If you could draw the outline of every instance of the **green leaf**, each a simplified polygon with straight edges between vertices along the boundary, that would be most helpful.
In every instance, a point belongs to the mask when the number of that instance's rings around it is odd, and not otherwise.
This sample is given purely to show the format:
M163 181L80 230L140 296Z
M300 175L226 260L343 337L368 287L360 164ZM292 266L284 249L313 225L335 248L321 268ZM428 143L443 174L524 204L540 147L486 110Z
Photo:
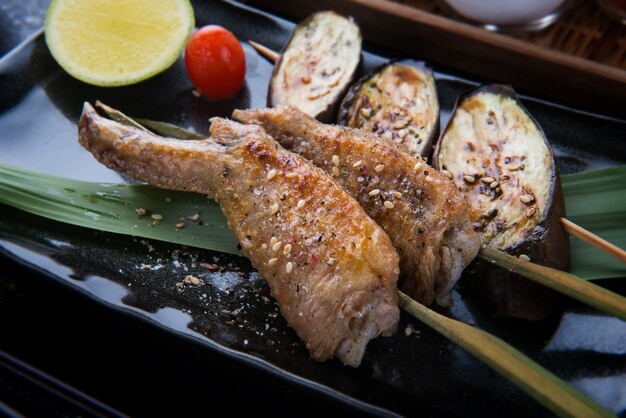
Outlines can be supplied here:
M99 230L148 238L230 253L238 254L237 242L233 233L227 226L225 218L216 203L199 194L163 190L148 185L104 184L85 182L38 173L0 163L0 202L34 214L58 221ZM159 224L155 224L150 214L160 214L163 218ZM148 214L140 218L136 211L139 207L148 210ZM200 214L201 221L195 222L191 219L196 213ZM175 227L181 222L184 218L184 228Z
M561 177L566 206L567 218L571 221L597 235L622 249L626 248L626 166L619 166L601 170L584 172ZM614 258L574 237L570 237L571 255L570 273L586 279L626 277L626 266Z
M492 335L463 323L443 316L418 303L400 291L400 306L412 315L466 350L498 372L557 415L565 417L613 417L614 415L550 372L502 340Z

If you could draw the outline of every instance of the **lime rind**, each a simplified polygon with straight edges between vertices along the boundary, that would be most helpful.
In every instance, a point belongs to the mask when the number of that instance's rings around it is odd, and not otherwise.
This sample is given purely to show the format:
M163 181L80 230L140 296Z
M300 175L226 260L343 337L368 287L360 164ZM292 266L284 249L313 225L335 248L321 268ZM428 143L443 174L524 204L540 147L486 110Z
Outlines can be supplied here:
M180 14L182 25L178 30L181 36L171 42L172 49L166 53L161 53L151 62L143 68L128 73L124 72L99 72L89 68L84 68L72 58L71 52L67 51L60 45L60 41L55 37L56 33L54 25L63 2L68 0L52 0L47 13L45 24L45 37L46 43L52 55L60 66L73 77L81 81L92 85L104 87L113 87L126 86L144 81L170 68L179 58L195 26L195 18L193 8L189 0L172 0L181 10Z

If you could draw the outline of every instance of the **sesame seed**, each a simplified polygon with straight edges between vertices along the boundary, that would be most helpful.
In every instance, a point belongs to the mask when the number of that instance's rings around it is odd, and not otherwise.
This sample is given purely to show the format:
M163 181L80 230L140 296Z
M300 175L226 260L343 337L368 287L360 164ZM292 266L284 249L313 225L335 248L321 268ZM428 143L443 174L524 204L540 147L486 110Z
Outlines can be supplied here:
M527 204L533 201L534 199L532 195L524 195L520 196L520 201L525 204Z
M301 77L301 82L305 84L309 84L311 81L311 80L310 76L306 75Z
M393 137L393 135L391 131L385 131L382 135L383 138L391 140Z
M161 214L153 214L152 213L151 218L156 221L160 221L164 218L163 217Z
M404 120L398 120L400 121L396 121L393 126L394 129L397 130L404 128L408 125L408 121Z
M334 82L329 83L329 87L334 87L338 85L340 80L341 79L337 79L333 81Z
M389 209L393 209L394 208L394 204L393 203L389 201L385 201L383 205Z
M367 118L371 117L372 113L372 109L370 108L362 108L361 107L360 112L363 116Z
M432 176L426 176L425 179L426 182L432 182L433 180Z
M279 206L277 202L270 207L270 212L273 216L274 215L279 211Z
M290 173L289 173L284 177L289 178L293 178L298 176L298 173L292 172Z
M200 97L201 95L201 94L198 90L194 89L192 91L192 95L195 97Z
M398 198L402 198L402 196L403 196L401 192L395 191L392 193L394 197Z
M379 194L380 192L380 190L378 189L374 189L372 190L368 193L370 197L371 196L375 196Z
M531 217L536 213L536 209L533 207L532 207L528 209L526 215L528 216L526 217Z
M490 183L489 187L492 188L496 188L499 184L499 182L495 181L491 183Z
M453 176L451 172L447 170L443 169L445 170L442 170L442 174L446 177L450 179L453 179Z
M193 221L194 222L198 222L200 219L200 215L201 214L197 213L195 214L191 217L192 222Z
M291 273L293 270L294 265L293 262L288 262L286 265L285 269L286 273Z
M277 264L278 260L278 258L271 258L270 260L269 258L268 264L271 266L273 266Z
M201 283L200 279L192 275L189 275L185 277L184 282L187 284L198 285Z
M306 201L304 200L299 200L297 204L297 209L299 209L303 207L305 205Z
M286 255L290 253L292 249L292 245L290 244L286 244L283 250L283 254Z
M270 240L270 245L272 245L272 246L278 242L278 238L276 237L272 237Z
M261 245L261 249L266 250L268 247L266 243L264 243Z
M332 172L333 176L339 176L340 172L338 168L339 167L334 166L332 169Z
M381 164L380 164L375 167L375 171L379 173L383 171L385 167L385 165Z
M495 179L491 177L484 177L480 180L484 183L489 184L493 182L494 182Z
M530 261L530 257L524 254L521 254L519 257L519 259L526 261Z
M337 155L333 155L332 157L332 161L333 165L338 166L340 161L338 156Z
M279 251L282 246L282 242L281 241L277 241L272 247L272 249L274 252Z
M355 168L357 168L361 166L362 165L362 161L360 160L356 162L352 165Z
M329 266L335 265L333 264L337 261L333 258L329 258L327 261L327 265L331 265Z
M267 180L269 180L273 179L276 175L277 174L276 170L273 169L269 171L267 175Z
M139 208L135 209L137 215L141 217L146 215L147 214L147 210L144 208Z
M183 229L185 226L186 225L185 222L180 222L175 225L177 229Z
M404 138L407 134L407 130L406 129L402 129L397 132L397 133L400 138Z
M422 163L421 162L417 162L414 166L414 168L413 166L414 170L418 170L422 167Z
M470 175L464 175L464 180L469 183L474 183L476 179L475 178L474 176Z

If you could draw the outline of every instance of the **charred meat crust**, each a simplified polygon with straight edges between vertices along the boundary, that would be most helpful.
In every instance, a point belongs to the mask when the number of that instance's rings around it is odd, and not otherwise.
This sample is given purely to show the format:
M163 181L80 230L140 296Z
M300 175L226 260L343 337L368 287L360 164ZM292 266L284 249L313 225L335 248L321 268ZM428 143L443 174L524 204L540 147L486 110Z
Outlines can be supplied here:
M444 169L450 160L443 161L442 149L444 141L456 140L447 136L450 132L460 109L469 101L480 95L490 95L511 99L527 119L549 153L549 172L540 180L549 182L545 191L546 201L531 232L521 239L511 242L504 240L505 245L495 245L494 241L502 231L497 231L496 238L483 236L483 245L492 246L515 256L528 257L533 262L566 271L569 266L569 240L560 223L560 218L565 216L565 205L552 149L539 125L523 105L512 88L504 85L486 85L464 94L458 98L450 120L436 146L432 162L437 169ZM533 320L539 320L548 316L554 309L558 294L545 287L478 259L472 267L471 280L474 289L495 314ZM473 189L467 187L469 182L460 178L464 173L454 173L455 180L461 191L465 191L471 206ZM477 219L476 208L472 207L475 227L482 228L486 220ZM519 199L535 199L535 196L524 195L525 190L514 190ZM473 182L480 183L481 177L472 177L472 173L466 173ZM489 155L482 155L482 161L489 160ZM506 185L513 187L510 179ZM532 205L528 210L535 213ZM458 140L467 141L467 137ZM535 184L534 188L541 188Z
M297 25L281 52L273 70L268 89L267 104L270 108L279 105L295 105L322 122L330 122L334 120L341 100L355 79L360 65L362 40L359 29L351 17L346 17L331 11L324 11L313 14ZM350 29L356 32L356 36L349 46L356 52L356 57L347 57L355 62L344 63L344 67L336 65L336 61L346 58L347 53L337 54L333 61L334 68L328 71L322 67L321 81L317 79L316 74L311 74L311 66L314 71L319 58L310 59L316 52L323 56L330 54L327 47L320 51L312 50L307 51L308 57L298 59L297 64L301 73L296 74L298 79L290 81L293 85L300 88L307 87L315 87L315 83L325 82L324 86L319 86L319 91L311 91L306 94L304 106L291 96L289 91L283 92L284 86L279 86L279 76L287 64L288 53L298 40L301 32L306 31L308 27L320 19L333 19L341 24L348 24ZM306 108L316 100L321 100L327 104L322 108L311 111ZM282 94L287 95L289 99L278 97ZM313 38L312 34L307 38ZM326 39L338 39L336 37Z
M356 82L350 89L342 101L337 116L337 123L350 127L363 129L391 138L412 155L420 155L424 157L430 157L434 143L439 134L440 122L440 110L435 82L432 70L425 62L405 59L403 60L393 60L378 67ZM404 87L400 84L386 92L382 92L378 83L374 86L374 82L384 77L390 82L397 83L401 80L413 88ZM398 103L371 103L369 91L373 89L376 96L386 95L385 99L393 101L392 95L399 94L402 101Z
M162 137L100 117L87 103L79 123L79 142L101 162L110 168L127 172L133 178L170 189L193 191L210 195L218 201L245 254L269 285L287 322L305 343L312 357L320 362L337 356L345 365L359 366L367 342L380 334L389 335L395 330L399 316L396 282L399 273L398 256L386 234L334 180L302 158L283 149L258 126L247 126L219 118L212 120L211 137L204 140L179 140Z
M333 176L365 209L368 214L388 233L400 255L401 277L399 287L419 302L428 305L436 299L441 304L447 304L449 292L460 276L463 269L477 254L480 244L477 234L472 230L467 203L451 181L429 166L419 157L414 157L400 149L396 143L363 130L322 124L293 106L268 109L235 110L233 119L263 126L281 145L303 156Z

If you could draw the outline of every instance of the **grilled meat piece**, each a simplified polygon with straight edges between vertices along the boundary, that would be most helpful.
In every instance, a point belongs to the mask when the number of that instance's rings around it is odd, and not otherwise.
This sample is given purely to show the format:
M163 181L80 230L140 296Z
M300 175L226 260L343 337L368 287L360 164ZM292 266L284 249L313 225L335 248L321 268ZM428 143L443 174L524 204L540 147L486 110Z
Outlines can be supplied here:
M388 233L400 255L400 288L421 303L431 304L436 297L440 304L448 304L447 296L465 267L478 254L479 238L472 228L468 212L468 205L451 181L429 166L419 157L414 157L401 150L393 140L379 137L366 131L322 124L294 107L280 107L269 109L235 110L233 117L243 122L261 125L271 135L286 148L303 156L332 175L364 207L366 211Z
M79 124L79 142L107 167L124 172L137 179L168 189L192 191L209 195L219 203L245 254L259 272L268 282L286 320L305 343L314 359L321 361L337 356L344 364L357 367L361 361L367 342L380 334L389 335L394 332L399 316L396 282L398 274L398 256L386 234L334 180L299 156L283 149L258 126L248 126L216 117L212 123L210 140L180 140L162 137L100 117L89 104L85 105Z

